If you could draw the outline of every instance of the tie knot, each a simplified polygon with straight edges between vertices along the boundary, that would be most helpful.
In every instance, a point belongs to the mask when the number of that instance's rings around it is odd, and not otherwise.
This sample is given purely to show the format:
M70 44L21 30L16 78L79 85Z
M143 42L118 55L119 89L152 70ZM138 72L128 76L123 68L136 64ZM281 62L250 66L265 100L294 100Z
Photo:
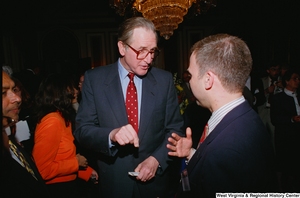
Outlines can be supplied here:
M128 76L132 82L133 79L135 74L130 72L129 71Z

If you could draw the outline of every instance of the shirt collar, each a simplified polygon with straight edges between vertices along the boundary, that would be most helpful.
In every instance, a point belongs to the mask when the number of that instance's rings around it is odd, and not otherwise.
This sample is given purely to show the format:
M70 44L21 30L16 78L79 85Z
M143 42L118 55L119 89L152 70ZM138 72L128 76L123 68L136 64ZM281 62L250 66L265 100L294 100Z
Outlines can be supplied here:
M118 67L119 75L121 79L126 79L129 72L127 71L121 63L120 61L120 57L118 60Z
M245 98L242 96L224 105L220 108L212 113L212 115L209 120L208 122L208 126L209 130L208 129L208 134L210 134L210 132L214 130L215 127L219 124L226 114L234 108L239 105L245 101Z
M296 97L297 95L297 93L295 92L293 92L285 88L284 87L284 92L289 96Z

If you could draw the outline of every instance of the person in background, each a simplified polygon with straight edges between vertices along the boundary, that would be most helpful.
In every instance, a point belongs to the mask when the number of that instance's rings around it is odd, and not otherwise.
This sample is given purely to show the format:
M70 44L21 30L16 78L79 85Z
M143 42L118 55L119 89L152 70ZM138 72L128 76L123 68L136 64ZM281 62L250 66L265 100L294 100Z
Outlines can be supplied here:
M1 197L5 198L30 197L50 197L46 187L45 183L40 174L35 164L30 155L23 148L20 144L15 138L16 124L19 118L19 108L21 104L21 99L16 92L16 87L14 82L6 72L2 69L2 124L1 147L1 172L0 176L1 184ZM11 133L9 136L6 132L6 127L10 128Z
M16 93L20 96L22 100L22 104L20 106L19 118L19 122L16 124L18 125L16 133L16 137L26 151L31 154L32 153L33 145L33 134L35 129L36 123L33 118L34 100L32 99L27 91L19 80L13 77L11 77L14 82L15 82L16 88Z
M183 135L181 129L183 122L179 109L177 96L171 73L151 66L153 60L158 55L156 30L152 22L142 17L132 17L123 22L119 29L118 38L118 48L121 56L118 61L110 65L98 67L85 72L82 90L82 100L79 106L76 121L78 125L75 132L76 138L82 146L93 150L98 153L98 161L100 184L100 197L140 197L144 198L163 197L170 197L174 186L174 178L178 176L180 161L168 156L168 150L165 146L168 138L172 132ZM129 119L130 112L127 113L126 103L130 100L127 96L127 92L131 92L131 88L127 91L128 82L133 89L137 89L131 94L137 97L137 104L133 110L138 112ZM128 175L136 171L137 175ZM136 121L131 123L131 119Z
M182 137L174 133L168 138L169 142L166 147L170 149L169 156L187 157L187 166L182 173L181 185L176 197L202 197L209 198L216 197L216 193L242 192L274 192L273 186L274 182L273 161L273 151L270 137L257 113L251 107L242 94L247 79L250 73L252 66L252 60L250 50L244 41L237 37L226 34L217 34L205 38L194 44L191 50L190 62L188 70L191 76L190 85L198 104L209 109L212 113L200 139L200 143L197 149L191 148L192 144L192 131L188 127L186 131L186 137Z
M265 101L262 105L258 106L258 113L263 122L267 128L268 132L270 133L272 142L273 144L274 152L276 152L275 148L274 137L274 126L271 121L270 112L270 106L273 96L278 93L282 91L282 86L281 82L279 78L280 70L280 65L279 63L275 61L271 61L268 65L266 71L268 75L262 78L263 85L265 97Z
M13 69L9 66L6 65L2 66L2 68L3 72L4 71L11 77L13 73Z
M272 101L270 110L271 116L271 120L275 128L275 146L277 162L277 169L279 182L279 186L282 192L300 192L300 179L299 160L297 159L300 154L300 148L299 144L300 138L300 108L299 104L300 102L299 91L300 79L299 72L293 69L291 69L286 71L282 78L282 83L284 87L284 91L275 95L274 96Z
M189 82L190 80L190 76L188 71L184 71L182 75L182 81L181 85L185 94L185 96L188 100L188 102L189 104L195 101L195 98L191 90Z
M47 185L49 191L53 197L79 197L78 188L76 180L77 176L87 181L92 177L98 178L97 172L87 165L88 163L85 157L79 154L76 155L76 149L74 143L74 139L71 127L73 109L72 104L72 100L74 97L74 88L68 79L61 75L57 74L51 74L42 81L36 96L36 111L37 124L34 137L33 157L40 172Z
M19 121L17 124L15 137L21 144L26 151L30 154L31 154L33 145L33 135L35 124L32 118L31 114L34 106L34 102L27 91L19 80L13 77L13 71L11 67L7 66L3 66L3 71L5 71L15 83L15 88L14 90L17 95L21 98L22 102L19 108Z
M79 88L78 93L78 100L77 98L78 102L79 103L80 103L82 96L81 92L82 94L82 87L84 80L84 73L82 73L79 75L78 84L78 90Z
M98 197L99 195L97 185L97 181L91 180L88 182L87 182L81 179L77 180L79 187L80 185L79 191L81 192L79 192L82 196L87 198L90 197ZM70 82L74 88L74 96L72 100L72 105L74 110L72 117L72 132L74 136L74 134L76 127L75 119L79 106L79 99L81 91L80 88L81 90L80 85L79 87L81 79L83 83L83 80L80 76L78 87L76 82L73 78L69 78ZM93 169L97 169L97 163L96 165L97 158L94 156L96 156L94 152L81 146L75 138L74 143L76 147L76 153L79 153L85 157L89 163L89 166L93 168ZM80 75L83 76L83 75L84 74Z
M246 84L245 86L246 87L247 87L250 92L249 94L251 94L252 98L251 104L250 104L257 113L258 113L258 106L261 106L265 101L265 96L264 91L263 84L262 80L251 72L251 73L247 79ZM245 94L244 94L243 94L246 100L247 100L246 94ZM246 88L244 90L244 93L245 93L245 91Z

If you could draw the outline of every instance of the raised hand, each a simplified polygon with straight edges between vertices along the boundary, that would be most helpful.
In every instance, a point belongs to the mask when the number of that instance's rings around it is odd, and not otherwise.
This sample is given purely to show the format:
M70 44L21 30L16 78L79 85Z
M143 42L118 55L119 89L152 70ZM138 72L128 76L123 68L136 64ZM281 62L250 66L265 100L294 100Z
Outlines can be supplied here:
M172 151L168 152L168 155L172 156L183 157L188 157L190 153L192 145L192 133L191 128L188 127L186 130L186 137L182 137L175 133L172 133L171 137L168 138L169 144L167 144L167 148L171 150Z

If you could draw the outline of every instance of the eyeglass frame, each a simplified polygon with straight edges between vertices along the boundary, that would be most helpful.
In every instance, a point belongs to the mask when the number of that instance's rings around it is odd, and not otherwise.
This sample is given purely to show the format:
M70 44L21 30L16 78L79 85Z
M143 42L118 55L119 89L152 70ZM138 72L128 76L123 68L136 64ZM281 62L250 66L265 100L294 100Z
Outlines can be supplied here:
M137 50L133 48L133 47L126 43L123 43L126 45L133 51L136 53L136 58L137 60L141 60L145 59L148 55L150 52L152 60L153 59L154 59L159 55L160 51L158 48L152 49L154 51L150 51L146 49L141 50ZM138 58L139 54L144 50L147 50L148 51L146 55L144 56L146 57L140 58ZM155 52L157 52L157 54L155 57ZM152 54L153 54L153 58L152 58Z

